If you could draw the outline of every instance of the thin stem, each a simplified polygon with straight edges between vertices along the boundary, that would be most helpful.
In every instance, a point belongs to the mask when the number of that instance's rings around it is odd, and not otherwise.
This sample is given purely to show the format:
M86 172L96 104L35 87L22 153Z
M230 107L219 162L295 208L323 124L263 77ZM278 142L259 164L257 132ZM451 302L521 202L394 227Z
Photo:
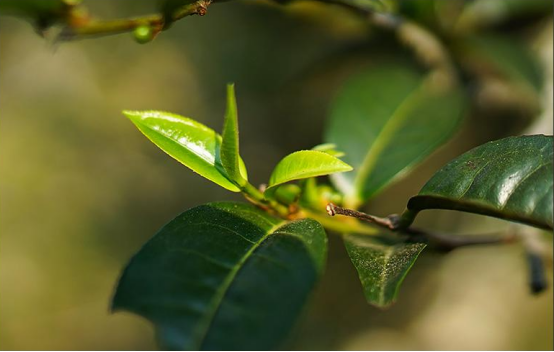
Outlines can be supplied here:
M241 187L241 191L245 196L248 200L261 207L267 209L271 209L280 216L284 218L289 218L290 213L287 207L274 200L269 200L264 197L263 193L251 184L247 182L244 186Z
M375 235L379 232L373 227L364 225L360 222L350 218L342 218L348 221L338 220L341 218L331 218L324 215L324 213L314 211L306 209L303 209L302 211L306 217L312 218L322 224L326 229L334 231L340 233L353 233L369 235Z
M340 207L332 203L328 203L326 208L328 215L333 216L337 214L351 217L359 219L363 221L369 222L388 229L395 232L398 228L398 216L394 214L389 216L385 218L382 218L364 213L359 211L354 210Z
M424 27L414 22L394 14L377 12L370 9L353 5L353 2L342 0L319 0L319 1L333 4L341 6L366 17L371 24L382 29L395 32L397 38L413 52L418 60L426 65L433 70L440 74L441 83L445 83L445 78L448 83L452 83L456 78L455 69L448 51L436 35Z
M170 18L165 18L163 14L153 14L135 18L108 20L96 20L88 21L78 25L74 24L65 28L60 37L65 40L76 39L86 37L99 36L115 34L131 31L140 26L146 25L151 27L156 33L166 28L168 24L191 15L198 15L202 16L206 14L208 6L212 3L213 0L199 0L192 3L180 7L171 14Z
M475 245L510 243L514 242L517 238L515 234L507 234L471 235L440 234L409 227L403 227L401 217L395 214L382 218L358 211L337 206L330 202L327 206L327 211L330 216L334 216L338 214L359 219L363 221L369 222L392 231L396 231L404 233L413 237L419 237L433 245L437 248L444 250L450 250L461 247Z
M418 59L437 71L447 73L446 77L450 79L455 77L452 63L447 51L437 37L431 32L415 23L393 14L376 12L366 8L354 5L350 1L340 0L318 0L321 2L334 4L348 9L366 17L371 24L384 29L394 31L401 42L405 43L416 55ZM147 25L153 29L154 35L165 29L173 22L191 15L205 15L210 4L226 0L198 0L180 7L167 16L163 14L155 14L132 18L101 21L95 20L72 19L73 15L71 10L66 20L67 26L62 32L59 38L66 40L123 33L132 31L139 26Z

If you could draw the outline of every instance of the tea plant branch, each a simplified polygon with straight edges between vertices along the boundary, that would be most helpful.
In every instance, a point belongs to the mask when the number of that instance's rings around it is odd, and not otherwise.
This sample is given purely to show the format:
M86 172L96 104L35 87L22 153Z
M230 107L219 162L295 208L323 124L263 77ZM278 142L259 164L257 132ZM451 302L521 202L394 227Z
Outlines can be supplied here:
M358 211L337 206L330 202L327 206L327 211L329 216L342 215L359 219L363 221L369 222L392 231L404 233L415 239L420 239L433 245L436 249L449 251L461 247L477 245L500 244L504 244L513 243L519 240L525 248L529 271L529 286L532 293L537 294L545 290L548 286L544 260L546 256L543 249L543 244L540 240L539 234L526 231L515 232L515 229L507 233L503 233L479 235L465 235L443 234L425 231L411 227L404 227L397 214L393 214L383 218L378 217Z
M66 23L57 40L71 40L118 34L144 28L145 32L135 32L137 40L141 41L140 35L144 35L143 42L150 41L163 30L167 29L174 22L192 15L204 16L207 12L208 7L213 3L223 2L226 0L198 0L193 2L180 6L167 13L152 14L138 17L109 20L101 20L91 19L82 5L71 4L67 5L68 10L58 14L49 14L51 23L58 22ZM372 25L386 30L395 32L399 40L413 51L417 59L432 69L436 69L440 72L448 73L448 77L455 77L452 62L447 51L438 38L431 32L416 23L395 14L379 11L373 8L341 0L318 0L323 3L332 4L346 8L367 18Z
M213 2L218 0L199 0L180 7L170 13L169 17L163 14L153 14L140 17L110 20L97 20L83 21L82 23L70 24L60 34L59 39L66 40L79 39L83 38L110 35L133 31L141 26L145 26L151 29L153 37L163 30L168 28L170 24L185 17L193 15L204 16L207 12L208 6Z
M445 250L451 250L459 247L475 245L495 244L508 243L512 243L518 238L515 232L504 234L472 235L464 235L442 234L425 231L411 227L404 228L400 220L400 216L396 214L392 214L384 218L382 218L354 210L340 207L330 202L327 206L327 212L329 216L341 215L356 218L376 225L394 232L402 232L415 238L419 237L431 243L437 248Z
M392 231L397 231L399 228L399 216L395 214L390 215L385 218L382 218L364 213L359 211L340 207L332 203L328 203L326 209L329 216L334 216L338 214L359 219L363 221L369 222L388 229Z
M376 228L369 226L364 225L363 223L352 218L331 218L323 213L319 212L309 209L302 209L300 213L302 216L314 219L323 225L326 229L340 233L355 233L367 235L376 235L378 232Z
M274 199L269 199L265 198L262 192L248 182L245 186L241 187L241 191L247 200L259 207L274 213L280 217L285 219L294 220L306 218L311 218L316 220L322 224L327 229L340 233L350 232L370 235L374 235L378 232L375 228L365 225L357 219L351 218L329 218L324 212L318 211L312 208L300 206L294 209L283 204Z
M376 11L369 8L352 5L352 3L344 0L320 0L318 1L338 5L347 8L366 17L370 24L376 27L389 31L395 32L400 42L401 42L413 52L417 60L437 73L441 73L446 74L440 77L452 80L456 77L454 65L451 59L448 51L436 35L422 26L410 20L395 14Z

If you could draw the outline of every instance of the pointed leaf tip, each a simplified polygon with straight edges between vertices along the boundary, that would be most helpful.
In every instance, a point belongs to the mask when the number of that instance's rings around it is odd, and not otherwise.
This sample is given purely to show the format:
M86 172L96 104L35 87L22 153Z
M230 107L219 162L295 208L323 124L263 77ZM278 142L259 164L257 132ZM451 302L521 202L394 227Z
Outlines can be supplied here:
M222 142L221 136L208 127L192 119L166 112L156 111L134 111L126 110L122 113L130 119L141 132L150 140L166 153L195 172L224 188L233 192L241 191L229 178L223 170L221 163L219 150ZM240 169L246 175L243 162L239 160Z
M347 81L340 91L332 105L331 112L325 134L325 142L336 143L345 154L344 160L356 168L353 173L332 175L331 180L335 186L343 192L349 201L351 207L357 207L376 195L393 182L399 179L411 169L449 139L454 134L463 116L464 92L458 87L437 87L430 84L432 80L410 67L400 63L389 63L371 68Z
M417 212L428 209L449 209L486 215L517 222L549 230L553 229L553 137L542 135L511 137L489 142L466 152L443 167L426 183L417 196L412 197L408 202L409 220L412 221Z
M288 333L324 268L327 252L327 237L321 225L310 219L284 222L251 205L236 203L211 203L188 210L171 221L143 246L126 267L117 286L113 301L114 311L125 310L141 315L155 324L162 350L277 350Z
M358 273L367 302L372 305L384 309L390 307L395 301L403 281L420 254L427 245L423 243L407 241L386 231L377 236L372 236L353 234L344 235L344 242L349 256Z
M270 195L274 191L275 187L290 181L313 177L329 175L334 173L351 171L352 167L341 160L325 152L312 150L305 150L291 153L280 161L275 168L270 178L269 186L266 190L266 194Z
M240 168L239 137L238 115L234 88L234 84L231 83L227 85L227 102L222 135L221 154L221 158L222 166L232 182L239 186L246 184L246 179L241 172Z

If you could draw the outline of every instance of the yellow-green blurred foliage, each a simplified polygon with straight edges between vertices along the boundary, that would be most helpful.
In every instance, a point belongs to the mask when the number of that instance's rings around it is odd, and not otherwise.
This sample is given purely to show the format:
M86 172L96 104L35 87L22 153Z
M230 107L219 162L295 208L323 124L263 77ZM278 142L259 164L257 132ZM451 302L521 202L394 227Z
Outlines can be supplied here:
M207 16L185 18L146 46L135 43L129 34L51 45L37 35L28 23L12 17L0 17L0 349L156 349L154 332L147 321L127 313L109 314L109 304L114 285L124 264L160 227L185 209L214 200L240 200L239 196L231 194L193 173L151 145L119 111L126 109L154 109L172 111L196 119L216 129L221 129L226 82L236 82L241 128L241 147L253 184L264 183L276 162L287 153L320 143L329 101L343 79L388 48L369 46L370 29L355 16L331 6L307 3L284 7L267 3L238 1L211 6ZM404 283L397 304L385 312L366 305L357 276L337 235L330 233L330 254L326 274L288 344L293 349L552 349L553 289L538 296L528 294L525 255L520 245L486 246L460 249L447 254L425 252ZM412 177L391 187L371 203L368 209L379 215L402 211L405 203L441 165L474 145L512 133L510 121L470 117L454 140L418 168ZM524 36L543 62L546 82L543 115L527 131L552 134L552 22L548 17L528 27ZM424 212L417 225L440 230L479 233L507 227L501 221L447 212ZM154 0L129 1L84 1L94 14L106 18L144 14L156 10Z

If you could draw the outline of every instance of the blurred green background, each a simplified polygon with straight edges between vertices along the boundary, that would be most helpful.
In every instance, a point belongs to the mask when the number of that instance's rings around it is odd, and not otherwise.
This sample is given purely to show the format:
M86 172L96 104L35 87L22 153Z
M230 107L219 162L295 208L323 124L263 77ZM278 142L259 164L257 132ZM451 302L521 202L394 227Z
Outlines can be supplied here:
M265 183L275 163L288 153L320 143L329 106L342 81L369 64L407 52L388 34L374 30L357 16L337 7L305 1L284 6L262 1L236 1L210 6L207 16L185 18L148 45L139 45L127 34L54 45L39 37L28 23L18 18L2 16L0 23L0 349L156 349L153 327L141 318L128 313L109 314L109 301L122 266L161 226L186 209L209 201L241 199L187 170L148 142L120 112L124 109L161 109L192 117L216 129L222 128L226 82L236 82L241 128L241 150L253 184ZM553 349L553 288L536 297L529 294L524 250L519 244L458 249L448 254L425 251L406 279L397 304L384 312L366 304L356 273L337 234L331 234L329 259L326 273L285 348L298 349L446 349ZM367 209L379 215L402 211L408 198L417 192L429 177L448 160L482 142L512 134L531 133L552 134L552 10L493 25L489 31L523 40L541 65L545 82L540 94L541 112L514 111L513 107L491 108L489 92L475 87L475 104L456 138L426 161L407 179L396 184L371 202ZM428 211L417 221L420 227L463 233L480 233L508 227L503 221L450 212ZM83 1L98 18L135 16L157 11L155 0L96 1Z

